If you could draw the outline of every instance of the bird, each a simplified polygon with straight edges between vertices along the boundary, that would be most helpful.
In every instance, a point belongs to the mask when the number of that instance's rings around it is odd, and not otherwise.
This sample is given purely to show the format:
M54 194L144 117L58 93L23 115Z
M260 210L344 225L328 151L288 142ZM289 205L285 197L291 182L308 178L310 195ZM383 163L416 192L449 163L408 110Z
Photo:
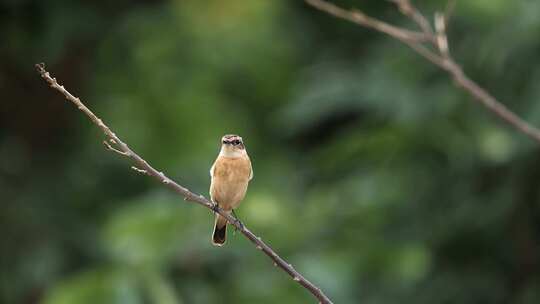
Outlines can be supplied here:
M251 162L242 139L239 135L231 134L223 136L221 140L221 149L217 157L210 170L211 181L210 190L210 195L212 202L229 214L240 205L246 194L249 182L253 177L253 172ZM212 237L212 244L215 246L224 246L226 239L227 219L216 212L215 222Z

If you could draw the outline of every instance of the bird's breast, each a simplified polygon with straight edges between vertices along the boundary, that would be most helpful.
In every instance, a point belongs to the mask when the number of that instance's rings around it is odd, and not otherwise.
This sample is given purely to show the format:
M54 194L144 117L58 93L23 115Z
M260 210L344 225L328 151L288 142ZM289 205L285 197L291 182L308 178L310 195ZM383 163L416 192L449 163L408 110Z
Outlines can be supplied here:
M218 203L222 208L229 209L236 208L245 195L247 188L251 172L251 164L248 157L232 158L219 156L214 165L210 192L212 199Z

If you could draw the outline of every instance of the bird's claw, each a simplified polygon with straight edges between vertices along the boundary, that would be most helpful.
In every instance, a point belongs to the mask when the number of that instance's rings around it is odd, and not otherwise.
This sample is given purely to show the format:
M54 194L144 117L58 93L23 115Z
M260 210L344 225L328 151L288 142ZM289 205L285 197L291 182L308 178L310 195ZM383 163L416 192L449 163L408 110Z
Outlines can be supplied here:
M212 211L217 214L219 209L219 207L217 203L214 203L212 207L211 208Z

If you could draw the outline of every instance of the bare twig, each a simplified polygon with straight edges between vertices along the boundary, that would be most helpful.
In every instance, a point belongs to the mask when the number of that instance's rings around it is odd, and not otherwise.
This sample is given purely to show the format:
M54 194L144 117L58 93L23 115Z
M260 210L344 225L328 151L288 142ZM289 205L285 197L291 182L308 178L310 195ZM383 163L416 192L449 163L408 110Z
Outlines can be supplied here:
M451 17L455 8L456 2L456 0L449 0L446 6L444 16L445 24L448 25Z
M449 56L449 51L447 38L446 33L446 24L445 15L439 12L436 12L434 16L434 21L436 32L436 41L439 51L443 57L448 58Z
M428 37L433 37L433 30L427 18L419 12L419 10L411 4L410 0L389 0L395 3L398 7L401 13L413 20L420 28L424 33L428 33Z
M54 89L58 91L62 94L89 118L94 124L98 126L109 139L109 141L116 145L118 149L113 148L107 142L106 147L113 151L129 158L138 166L131 167L136 171L150 176L171 189L175 192L184 197L185 201L190 201L201 205L219 214L227 219L229 223L233 225L248 239L255 245L257 249L265 253L273 262L275 266L279 267L284 271L292 278L310 292L321 303L332 303L332 301L325 295L321 289L309 281L290 264L282 258L268 245L231 215L203 196L194 193L190 191L151 166L150 164L137 154L112 131L104 122L82 103L80 99L74 96L61 85L45 70L44 64L36 64L35 67L42 78Z
M461 87L483 106L499 118L518 131L526 135L536 142L540 144L540 130L525 121L509 109L483 88L468 77L450 55L446 31L448 26L449 15L453 8L455 0L450 0L447 6L445 14L435 13L435 32L429 22L409 0L388 0L395 3L401 12L408 17L421 28L421 32L411 31L407 29L394 26L367 15L357 9L347 10L324 0L305 0L306 3L335 17L351 21L362 26L373 29L388 35L404 43L431 62L445 71L452 77L457 85ZM386 28L381 28L379 24L384 24Z
M125 157L129 157L129 155L125 152L119 150L111 146L107 141L103 141L104 146L110 151L114 152L120 155ZM111 142L114 142L112 139Z
M140 174L147 175L149 175L147 171L142 169L140 169L135 166L131 166L131 170L132 169L136 172Z
M424 41L429 38L424 34L422 32L412 31L394 26L382 21L370 17L358 10L347 11L325 1L313 1L312 5L322 10L327 11L331 14L366 27L372 28L379 31L401 40L412 41Z

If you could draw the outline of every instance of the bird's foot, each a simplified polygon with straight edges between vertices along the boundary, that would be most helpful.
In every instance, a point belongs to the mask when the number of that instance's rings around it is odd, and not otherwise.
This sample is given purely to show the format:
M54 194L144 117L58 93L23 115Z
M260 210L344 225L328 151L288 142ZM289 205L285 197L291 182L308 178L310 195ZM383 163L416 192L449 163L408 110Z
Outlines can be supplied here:
M217 203L213 202L213 206L211 208L212 211L217 214L218 213L219 205Z

